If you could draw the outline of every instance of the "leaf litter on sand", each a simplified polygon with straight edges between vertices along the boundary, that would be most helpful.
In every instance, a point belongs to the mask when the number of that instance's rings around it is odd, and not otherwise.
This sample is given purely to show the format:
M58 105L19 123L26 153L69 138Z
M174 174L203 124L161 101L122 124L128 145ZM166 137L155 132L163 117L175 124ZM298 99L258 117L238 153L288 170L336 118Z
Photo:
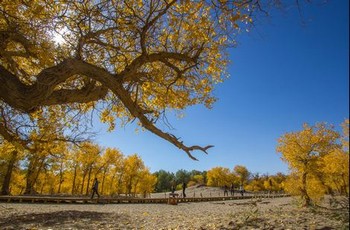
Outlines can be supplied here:
M49 228L56 229L163 229L204 229L208 230L217 229L326 229L348 229L349 221L341 217L340 213L334 213L334 211L326 210L299 209L291 198L279 198L277 199L263 199L262 202L256 202L257 205L249 204L248 200L244 201L228 201L220 205L208 202L186 204L180 203L175 206L164 204L127 204L123 205L113 204L103 206L95 205L55 205L33 204L6 204L6 209L0 208L0 229L45 229ZM245 205L235 205L235 203L245 203Z

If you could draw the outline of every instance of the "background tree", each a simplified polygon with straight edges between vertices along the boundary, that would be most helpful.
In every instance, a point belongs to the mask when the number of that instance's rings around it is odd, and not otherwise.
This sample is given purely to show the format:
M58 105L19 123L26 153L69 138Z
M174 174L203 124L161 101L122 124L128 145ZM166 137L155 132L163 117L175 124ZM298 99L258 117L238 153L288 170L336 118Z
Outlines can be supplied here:
M205 185L207 182L207 172L205 171L192 170L191 172L190 170L190 182L191 180L193 184Z
M10 184L13 173L15 169L16 165L18 165L20 159L19 152L12 144L6 141L1 145L0 146L0 169L1 167L0 174L1 191L1 195L10 195Z
M331 127L323 123L320 123L314 126L310 126L306 124L303 125L303 130L284 134L278 141L277 151L282 154L282 160L288 163L289 167L292 172L291 180L288 181L294 184L286 188L293 188L294 193L301 195L303 203L306 206L310 205L312 199L316 199L322 196L325 192L324 183L325 178L322 170L323 165L321 159L328 154L335 150L338 146L337 142L340 135Z
M324 167L322 169L322 173L325 174L326 180L325 184L333 191L337 191L337 194L349 196L349 119L346 119L342 124L343 132L341 136L341 140L342 146L333 150L322 158Z
M177 184L179 184L179 185L185 182L186 184L190 181L191 177L191 172L188 171L183 169L179 169L181 170L178 170L175 174Z
M197 175L192 176L190 181L189 182L188 186L197 185L203 185L205 184L205 180L203 175L199 174L195 174Z
M349 196L349 154L344 152L339 149L335 149L335 150L323 157L324 165L321 172L325 175L326 179L325 184L330 187L330 192L335 191L337 194Z
M120 172L123 155L119 150L112 148L107 148L104 152L101 158L101 171L102 175L101 184L101 194L111 194L115 185L115 178L117 173Z
M276 191L283 191L284 189L284 185L287 178L287 175L286 175L282 173L278 172L277 174L271 176L274 183L273 184L273 190Z
M249 191L257 192L262 191L265 189L264 185L264 181L262 175L261 177L259 173L254 173L256 174L252 174L252 177L248 184L245 187L246 190Z
M140 178L145 169L145 166L142 160L137 154L132 154L134 155L127 156L125 159L124 164L125 164L123 181L125 194L130 195L135 195L136 193L138 184L140 180Z
M228 168L220 167L215 167L207 171L207 184L208 186L217 187L230 186L232 182L232 175L229 169Z
M172 173L168 172L164 170L160 170L154 173L154 174L157 178L157 182L155 186L155 191L158 192L162 192L169 191L171 190L172 182L175 181L176 181L175 175Z
M155 185L157 182L157 178L155 175L151 174L148 168L145 168L143 172L140 173L140 180L138 184L137 185L136 192L143 195L141 196L145 198L146 198L148 194L154 192Z
M91 189L90 182L92 186L92 182L96 177L98 173L99 164L101 161L101 154L100 156L101 151L100 147L98 145L88 142L86 142L81 144L80 151L81 151L80 158L81 167L82 175L81 188L80 192L82 195L85 187L85 194L87 195L90 193Z
M240 185L243 190L245 184L246 184L249 178L250 174L250 173L246 167L241 165L236 165L233 170L235 175L239 178L239 187Z
M16 159L27 165L26 170L27 175L25 179L27 183L25 191L27 193L35 192L34 185L41 176L42 170L46 170L49 160L51 163L56 154L60 155L61 151L58 147L67 142L77 143L87 138L89 134L84 132L85 128L81 129L77 125L76 119L80 120L80 115L76 113L70 112L61 107L55 106L39 109L29 115L14 110L0 101L0 141L11 143L14 147L18 154L12 154L12 160ZM9 184L7 183L12 174L11 170L13 169L12 164L15 161L9 161L5 181L7 185L4 184L2 193L7 193ZM16 157L13 155L20 155Z

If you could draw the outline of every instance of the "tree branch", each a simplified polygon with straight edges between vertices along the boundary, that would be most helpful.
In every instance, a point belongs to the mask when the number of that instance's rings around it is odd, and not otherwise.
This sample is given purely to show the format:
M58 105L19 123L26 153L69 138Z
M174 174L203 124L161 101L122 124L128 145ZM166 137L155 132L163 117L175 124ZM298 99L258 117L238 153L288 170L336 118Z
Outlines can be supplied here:
M68 89L55 90L56 86L65 81L70 77L74 75L83 72L74 65L79 60L67 59L66 60L55 66L45 69L37 75L37 81L32 85L27 85L21 82L17 77L0 65L0 98L12 107L25 112L30 112L39 106L69 103L72 102L84 103L97 100L103 98L107 92L107 88L102 86L87 87L77 90L66 90Z
M43 70L37 77L36 83L32 85L26 85L21 82L11 73L0 65L0 98L13 107L28 112L34 109L38 106L78 102L78 103L98 100L104 97L107 92L107 87L117 96L128 110L132 116L139 119L143 127L160 137L168 141L176 146L186 152L191 159L198 160L190 153L195 150L200 150L207 154L207 149L214 147L210 145L205 147L195 146L186 146L174 136L168 133L162 131L154 125L152 121L147 118L146 114L150 112L142 108L136 103L132 99L129 92L123 87L123 83L119 79L123 76L111 74L106 70L81 60L73 59L68 59L53 67ZM66 80L71 76L76 74L83 75L101 83L103 86L87 87L81 89L71 90L63 89L55 91L55 87ZM141 58L133 62L135 66L141 65L147 62L168 58L192 61L194 60L186 55L162 52L162 53L148 55L145 59Z

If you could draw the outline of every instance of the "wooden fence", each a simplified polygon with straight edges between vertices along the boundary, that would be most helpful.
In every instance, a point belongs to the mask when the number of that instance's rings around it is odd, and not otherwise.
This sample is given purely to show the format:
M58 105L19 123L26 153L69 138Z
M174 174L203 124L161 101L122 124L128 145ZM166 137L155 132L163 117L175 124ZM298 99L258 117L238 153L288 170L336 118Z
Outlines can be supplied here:
M252 194L254 195L234 196L228 196L206 197L190 197L182 198L184 197L170 198L144 198L122 197L113 198L111 197L106 197L96 198L92 199L88 197L74 197L52 196L0 196L0 202L4 202L19 203L23 202L28 203L51 203L74 204L97 204L95 203L104 204L116 204L153 203L159 204L160 203L169 203L169 199L175 199L177 203L200 202L220 201L233 200L249 199L260 198L273 198L286 197L290 195L284 194Z

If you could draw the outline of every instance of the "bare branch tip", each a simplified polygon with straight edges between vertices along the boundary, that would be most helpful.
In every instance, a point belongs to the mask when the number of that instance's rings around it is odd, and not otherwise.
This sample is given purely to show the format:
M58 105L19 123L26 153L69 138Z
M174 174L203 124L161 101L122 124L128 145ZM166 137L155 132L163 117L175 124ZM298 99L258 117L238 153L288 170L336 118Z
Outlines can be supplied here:
M193 160L198 161L198 159L193 156L190 152L190 150L186 150L188 151L185 151L189 157Z

